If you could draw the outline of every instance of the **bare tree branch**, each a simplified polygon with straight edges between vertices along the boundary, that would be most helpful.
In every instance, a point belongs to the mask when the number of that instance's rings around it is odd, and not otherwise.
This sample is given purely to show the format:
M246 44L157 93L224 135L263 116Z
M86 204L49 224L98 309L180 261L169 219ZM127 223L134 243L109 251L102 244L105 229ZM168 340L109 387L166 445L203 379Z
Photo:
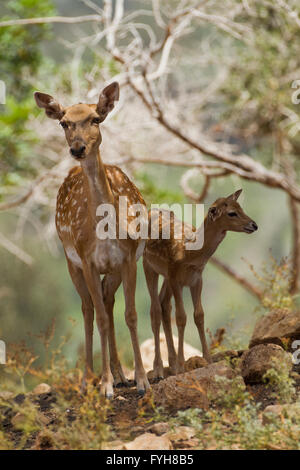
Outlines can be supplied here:
M1 233L0 234L0 245L22 261L26 264L31 266L33 262L33 258L23 250L12 242L12 241L8 239Z
M232 267L221 261L217 258L213 256L210 260L211 263L225 273L231 277L239 284L260 301L262 300L263 296L263 292L249 281L241 275L235 271Z
M31 18L0 21L0 27L16 26L25 25L41 24L52 23L59 23L72 24L88 22L101 22L103 18L99 15L84 15L86 16L70 17L59 16L51 17Z

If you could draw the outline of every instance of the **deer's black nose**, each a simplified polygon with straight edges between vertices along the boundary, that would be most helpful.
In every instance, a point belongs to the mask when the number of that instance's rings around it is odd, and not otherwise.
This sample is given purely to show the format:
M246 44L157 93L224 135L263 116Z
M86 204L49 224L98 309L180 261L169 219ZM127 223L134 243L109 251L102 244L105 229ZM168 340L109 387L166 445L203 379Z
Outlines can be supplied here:
M257 224L253 221L252 220L251 225L254 231L256 231L258 228Z
M75 145L71 147L70 151L73 156L77 157L81 157L84 152L86 148L86 146L85 145L81 145L79 146L75 144Z

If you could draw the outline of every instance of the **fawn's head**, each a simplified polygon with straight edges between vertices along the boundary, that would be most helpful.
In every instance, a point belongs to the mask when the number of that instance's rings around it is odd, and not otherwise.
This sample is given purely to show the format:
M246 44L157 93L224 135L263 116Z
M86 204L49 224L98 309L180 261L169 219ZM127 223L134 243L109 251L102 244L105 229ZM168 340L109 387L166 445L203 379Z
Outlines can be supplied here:
M34 96L37 104L40 108L44 108L46 115L50 118L58 120L65 132L66 139L70 148L70 152L73 157L78 160L84 159L93 153L99 146L102 140L99 124L104 121L108 114L114 107L114 102L119 99L119 86L117 82L113 82L102 90L97 104L87 104L81 103L67 107L62 106L51 96L45 93L35 92Z
M251 218L246 215L241 207L237 201L243 189L240 189L226 198L221 198L217 199L209 209L208 214L209 219L217 226L223 231L232 231L239 232L252 233L258 229L257 225Z

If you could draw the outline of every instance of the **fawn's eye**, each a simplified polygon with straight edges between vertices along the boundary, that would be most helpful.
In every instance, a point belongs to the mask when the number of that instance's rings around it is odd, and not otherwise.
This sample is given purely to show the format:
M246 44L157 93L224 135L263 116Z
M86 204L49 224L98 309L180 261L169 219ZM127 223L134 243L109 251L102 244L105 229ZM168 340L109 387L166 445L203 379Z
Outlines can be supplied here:
M228 215L230 217L236 217L239 215L235 212L229 212Z
M60 124L64 129L68 128L68 126L66 122L62 121L61 120Z
M92 124L98 124L96 125L100 124L100 118L95 117L95 118L92 119Z

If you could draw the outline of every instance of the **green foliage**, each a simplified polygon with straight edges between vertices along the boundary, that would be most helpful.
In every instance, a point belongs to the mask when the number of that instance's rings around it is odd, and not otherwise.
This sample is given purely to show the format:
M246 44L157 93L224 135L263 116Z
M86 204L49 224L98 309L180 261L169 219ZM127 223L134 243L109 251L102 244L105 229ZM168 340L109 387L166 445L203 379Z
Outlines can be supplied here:
M279 262L270 254L270 261L263 264L261 271L261 273L257 273L253 266L249 265L252 272L260 284L263 292L262 306L267 310L271 311L280 310L284 311L287 313L295 307L294 299L289 292L291 281L290 261L284 256Z
M170 203L168 204L179 203L184 203L184 196L179 192L171 191L162 187L158 187L151 177L146 174L148 173L140 172L135 175L137 184L147 204Z
M36 112L34 101L32 97L33 89L33 80L44 61L41 49L41 41L47 37L50 30L50 25L43 25L16 26L0 28L0 79L4 81L6 86L6 105L0 105L0 168L1 172L0 181L1 188L0 199L6 186L21 184L26 176L31 173L32 167L30 157L34 157L32 150L33 144L36 140L26 126L31 113ZM54 11L52 0L15 0L6 2L4 20L48 16L52 15Z
M39 25L29 25L28 27L18 26L0 28L0 78L5 81L9 95L13 95L15 99L19 101L27 97L31 91L31 84L29 78L37 73L38 69L41 64L43 59L40 44L50 30L49 25L45 24ZM3 21L12 19L51 16L55 13L52 0L13 0L6 2L5 8L7 15L2 18Z
M284 362L273 359L273 366L265 373L263 378L264 382L268 383L275 391L271 394L281 403L290 403L295 395L295 382L289 373L289 369L288 365Z
M201 416L202 411L203 410L195 408L177 412L176 424L181 424L186 426L190 426L192 427L198 432L202 431L203 427L200 416Z
M251 135L271 137L273 132L285 127L280 125L283 120L282 110L285 105L291 105L291 82L295 73L299 69L300 61L297 45L300 38L300 27L290 14L288 8L280 7L269 2L262 2L255 0L251 2L251 15L244 10L238 19L253 30L253 38L251 43L244 43L238 42L232 47L239 59L233 63L227 80L223 88L228 106L225 112L226 118L232 119L239 130ZM292 9L300 14L299 6L293 1ZM263 139L260 143L265 145Z
M30 447L36 449L51 448L68 450L73 449L101 449L102 445L111 436L110 427L105 423L108 406L106 399L100 397L99 389L92 381L88 381L85 393L80 392L83 375L82 368L71 368L62 353L62 348L69 338L62 338L61 344L56 348L52 348L49 358L43 362L43 367L37 366L36 361L37 357L23 344L10 346L6 365L0 372L2 387L0 397L0 449L22 449ZM52 386L54 403L48 410L46 414L40 413L38 405L38 396L29 393L26 383L30 382L32 387L42 381ZM45 357L49 352L49 347L54 335L53 325L40 335L40 340L45 348ZM18 390L20 378L21 380L21 392L26 393L24 401L20 404L15 400L5 397L5 392L14 396ZM8 416L9 420L8 427L3 425L3 416Z

